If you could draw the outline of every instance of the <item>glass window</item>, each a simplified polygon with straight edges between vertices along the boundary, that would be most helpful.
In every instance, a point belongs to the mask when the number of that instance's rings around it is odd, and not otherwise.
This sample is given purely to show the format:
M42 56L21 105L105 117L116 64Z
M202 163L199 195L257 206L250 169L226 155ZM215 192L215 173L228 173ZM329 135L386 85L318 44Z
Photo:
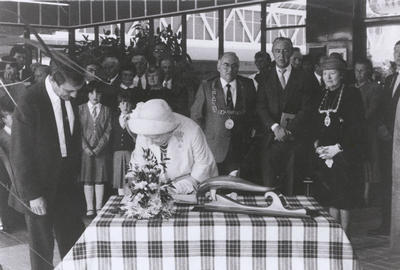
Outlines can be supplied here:
M396 42L400 39L398 34L400 30L400 25L385 25L387 26L367 27L367 55L373 63L374 67L380 67L384 73L388 73L390 66L390 62L393 61L393 49Z
M307 12L306 13L306 8L307 0L293 0L295 1L290 1L278 3L267 4L267 17L266 19L267 33L266 37L267 41L267 51L271 51L272 47L272 43L274 39L281 36L283 37L287 37L291 39L295 47L299 47L302 53L305 54L306 52L306 30L305 28ZM295 28L284 28L290 26L296 26L300 26ZM274 29L268 30L268 28L279 28L282 27L282 29Z
M261 4L230 9L225 9L224 15L225 21L225 36L224 51L234 51L238 56L241 61L252 62L254 61L254 56L255 52L259 51L261 47L260 43L261 17ZM245 65L241 65L241 71L243 72L245 68Z
M391 16L400 15L400 1L394 0L366 0L366 16L369 18L376 17L380 17Z
M187 14L186 20L187 22L187 52L193 60L214 60L218 59L218 14L215 10L211 12L191 14Z

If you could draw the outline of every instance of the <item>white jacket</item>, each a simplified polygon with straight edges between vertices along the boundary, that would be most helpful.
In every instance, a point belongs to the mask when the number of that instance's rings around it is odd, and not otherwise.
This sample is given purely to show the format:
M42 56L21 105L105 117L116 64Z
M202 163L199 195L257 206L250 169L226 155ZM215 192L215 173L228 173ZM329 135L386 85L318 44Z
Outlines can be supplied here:
M214 157L206 141L205 135L199 126L191 119L180 114L174 113L176 118L179 123L168 142L167 153L167 159L165 177L173 180L183 176L190 175L199 183L211 177L218 176L218 171ZM135 150L133 151L131 159L131 166L140 165L144 164L143 155L143 148L145 149L149 148L154 154L160 163L161 155L160 147L151 143L151 140L142 135L138 135L136 142Z

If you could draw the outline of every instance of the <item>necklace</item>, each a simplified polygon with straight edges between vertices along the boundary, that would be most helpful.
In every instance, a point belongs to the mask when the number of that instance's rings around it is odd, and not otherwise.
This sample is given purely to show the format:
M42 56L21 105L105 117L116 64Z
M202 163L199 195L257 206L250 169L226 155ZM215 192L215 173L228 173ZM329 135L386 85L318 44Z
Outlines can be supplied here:
M323 105L326 103L328 94L329 94L329 90L327 90L321 103L318 110L319 113L325 113L326 115L324 121L324 125L327 127L329 127L331 123L330 113L335 113L337 112L340 105L343 92L344 86L342 85L339 96L335 109L328 108L330 107L327 104L327 109L322 110Z

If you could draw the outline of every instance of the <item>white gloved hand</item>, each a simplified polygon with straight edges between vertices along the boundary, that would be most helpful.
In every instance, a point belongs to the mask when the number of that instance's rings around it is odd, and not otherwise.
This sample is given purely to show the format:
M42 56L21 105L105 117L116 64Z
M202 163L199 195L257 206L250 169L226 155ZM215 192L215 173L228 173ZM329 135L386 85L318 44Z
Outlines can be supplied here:
M193 181L187 178L186 178L173 183L173 185L175 188L175 192L178 194L189 194L195 191L195 185L194 187L195 182L194 178Z
M317 148L317 153L318 153L320 158L325 160L330 159L334 159L332 158L338 154L339 153L343 151L340 149L338 144L335 145L325 146Z

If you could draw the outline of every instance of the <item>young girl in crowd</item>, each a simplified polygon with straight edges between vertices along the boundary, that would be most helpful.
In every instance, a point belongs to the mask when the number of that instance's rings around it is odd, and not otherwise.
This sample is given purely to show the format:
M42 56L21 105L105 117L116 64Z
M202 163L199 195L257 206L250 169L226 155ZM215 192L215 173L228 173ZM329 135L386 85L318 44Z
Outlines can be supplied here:
M127 125L127 118L133 107L131 103L127 94L120 93L118 97L119 106L120 114L114 118L113 125L112 143L113 153L113 184L114 188L118 189L118 195L124 195L125 176L127 172L127 168L130 160L131 154L135 146L134 140L129 134L126 127Z
M100 100L102 95L101 86L98 82L92 81L87 86L89 102L79 106L80 121L82 128L82 161L80 181L84 183L84 191L87 207L87 216L93 216L95 212L93 203L95 198L97 212L103 207L104 184L107 180L108 175L107 168L107 150L111 133L111 110L107 107L100 104Z

